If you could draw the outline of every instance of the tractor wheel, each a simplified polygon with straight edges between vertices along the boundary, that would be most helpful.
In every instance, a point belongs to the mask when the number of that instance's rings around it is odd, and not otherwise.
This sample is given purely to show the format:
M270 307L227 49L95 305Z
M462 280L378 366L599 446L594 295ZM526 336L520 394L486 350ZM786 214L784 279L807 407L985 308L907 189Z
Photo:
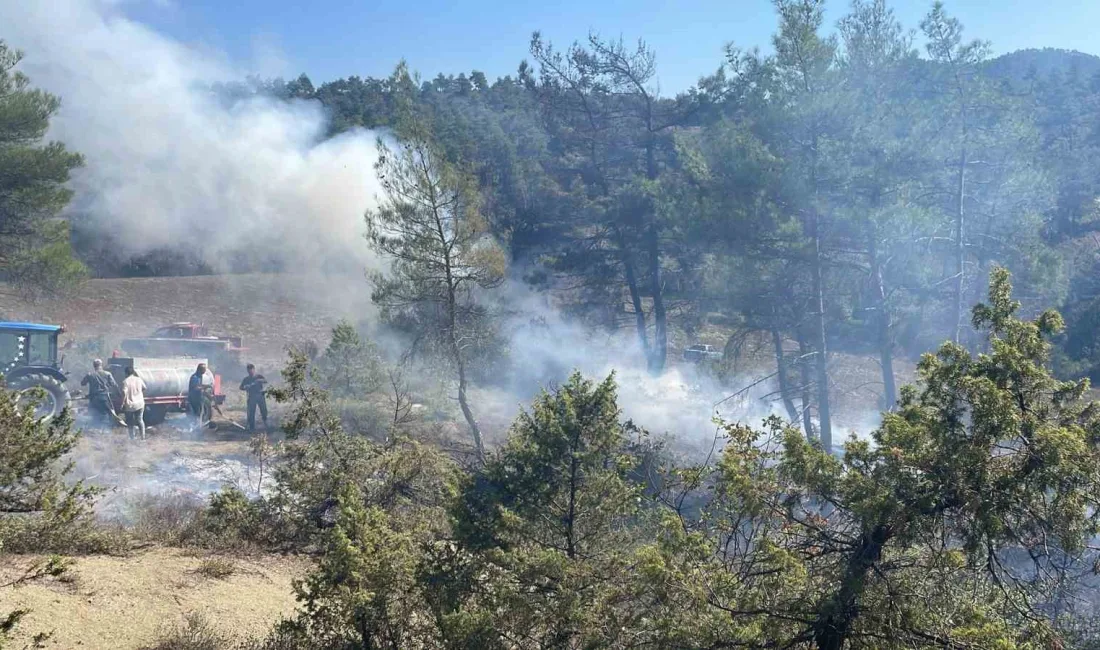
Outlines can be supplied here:
M69 392L60 381L47 375L39 374L29 374L14 381L12 387L19 395L19 402L22 406L34 400L35 406L34 414L36 418L50 419L59 416L64 409L70 406L71 397ZM40 398L32 393L34 388L42 388L45 394Z
M151 426L155 426L161 424L165 421L167 413L167 406L161 405L154 405L145 407L143 418L146 425Z

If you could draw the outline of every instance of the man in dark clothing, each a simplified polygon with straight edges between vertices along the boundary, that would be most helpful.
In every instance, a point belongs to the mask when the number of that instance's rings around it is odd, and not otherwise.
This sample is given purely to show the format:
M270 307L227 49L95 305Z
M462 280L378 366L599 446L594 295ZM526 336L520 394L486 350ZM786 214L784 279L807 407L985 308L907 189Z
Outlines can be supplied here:
M247 428L250 433L255 431L255 414L258 407L262 418L265 432L268 428L266 399L264 392L267 382L263 375L256 373L254 364L247 364L248 375L241 381L240 390L247 392Z
M94 359L93 364L93 370L82 379L81 386L88 386L89 405L92 411L98 414L102 421L112 420L119 421L119 417L113 408L112 393L120 390L113 376L102 368L102 363L101 359Z
M206 400L204 378L206 371L206 363L198 364L196 372L190 377L188 389L188 400L189 410L193 420L193 428L201 429L206 409Z

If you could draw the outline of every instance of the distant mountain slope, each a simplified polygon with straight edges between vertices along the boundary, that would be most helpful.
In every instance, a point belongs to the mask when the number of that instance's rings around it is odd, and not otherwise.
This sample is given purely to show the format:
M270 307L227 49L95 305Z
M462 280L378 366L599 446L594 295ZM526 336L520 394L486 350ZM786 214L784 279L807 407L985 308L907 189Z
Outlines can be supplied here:
M1005 54L989 61L987 70L992 76L1017 81L1024 79L1033 69L1042 80L1056 73L1066 75L1075 69L1081 79L1088 80L1100 72L1100 57L1077 51L1052 48L1026 49Z

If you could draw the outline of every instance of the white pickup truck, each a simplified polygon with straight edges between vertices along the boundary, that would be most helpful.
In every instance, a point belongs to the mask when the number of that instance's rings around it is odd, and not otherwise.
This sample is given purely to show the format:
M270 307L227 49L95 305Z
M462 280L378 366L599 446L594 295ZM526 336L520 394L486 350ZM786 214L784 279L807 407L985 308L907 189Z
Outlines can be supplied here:
M684 350L683 356L684 362L694 363L698 363L705 360L721 360L723 357L723 353L715 349L713 346L704 344L696 344L690 346Z

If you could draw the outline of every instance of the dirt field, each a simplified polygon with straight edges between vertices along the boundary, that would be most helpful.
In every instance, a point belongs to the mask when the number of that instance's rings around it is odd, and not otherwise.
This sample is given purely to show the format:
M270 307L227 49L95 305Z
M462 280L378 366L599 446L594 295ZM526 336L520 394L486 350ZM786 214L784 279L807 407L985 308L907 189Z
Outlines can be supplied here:
M180 321L204 322L213 333L240 335L258 363L281 364L286 346L311 341L321 344L327 342L329 329L343 317L358 322L372 313L368 283L362 276L336 279L268 274L243 275L91 280L73 297L29 303L0 291L0 320L29 320L66 325L68 334L62 336L62 342L100 337L112 348L120 339L149 335L157 326Z
M236 571L224 579L209 578L196 571L204 557L173 549L155 548L126 557L79 557L67 576L0 591L0 613L21 607L32 610L20 624L11 647L23 648L35 633L53 632L43 648L103 650L137 650L155 641L160 633L180 623L188 613L199 612L221 633L237 637L262 636L274 622L293 613L295 606L291 582L308 570L304 561L276 556L232 560ZM8 558L0 562L0 582L9 582L36 559L27 557Z

